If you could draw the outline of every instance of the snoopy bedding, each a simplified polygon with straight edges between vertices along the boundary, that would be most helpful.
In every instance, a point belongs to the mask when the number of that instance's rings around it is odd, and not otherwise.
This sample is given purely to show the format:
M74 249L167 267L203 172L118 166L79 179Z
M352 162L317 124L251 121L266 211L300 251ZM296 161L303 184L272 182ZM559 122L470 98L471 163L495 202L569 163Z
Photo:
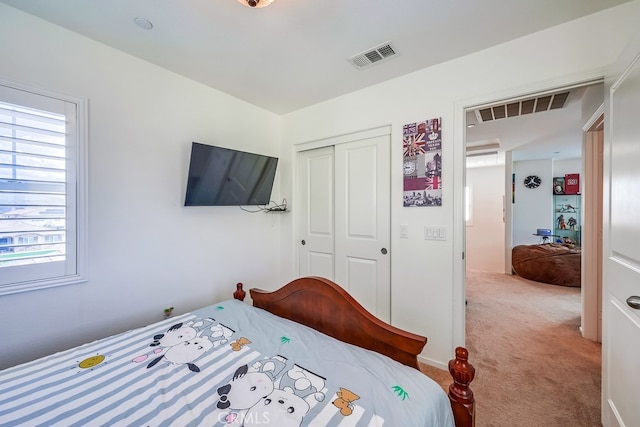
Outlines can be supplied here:
M275 426L454 426L450 402L441 387L418 371L376 353L335 340L312 329L234 300L230 300L177 317L87 344L0 372L0 426Z

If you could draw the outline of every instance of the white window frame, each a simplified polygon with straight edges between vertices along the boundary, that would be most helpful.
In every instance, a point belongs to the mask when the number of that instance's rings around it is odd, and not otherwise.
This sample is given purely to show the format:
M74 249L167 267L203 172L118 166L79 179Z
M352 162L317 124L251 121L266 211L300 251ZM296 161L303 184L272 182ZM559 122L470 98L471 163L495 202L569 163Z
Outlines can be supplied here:
M76 98L21 84L0 79L0 85L5 94L0 96L0 101L8 102L19 105L29 106L29 102L20 102L20 97L26 97L39 96L65 102L68 108L75 109L75 114L68 114L67 133L68 163L67 161L68 185L67 198L74 197L75 203L67 201L68 218L76 219L67 223L67 229L72 229L75 238L71 244L67 246L67 259L73 261L65 262L64 273L41 277L33 278L33 270L29 271L31 266L3 267L7 269L21 269L12 271L10 275L16 278L10 283L0 283L0 295L11 294L86 282L88 270L88 160L87 146L88 144L87 103L85 99ZM12 91L18 99L5 99Z

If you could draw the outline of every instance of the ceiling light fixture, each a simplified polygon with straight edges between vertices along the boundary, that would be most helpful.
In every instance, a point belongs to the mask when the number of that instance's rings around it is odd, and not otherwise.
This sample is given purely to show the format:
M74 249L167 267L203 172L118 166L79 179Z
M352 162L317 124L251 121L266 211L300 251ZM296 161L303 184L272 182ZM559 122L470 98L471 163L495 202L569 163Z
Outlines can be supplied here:
M274 0L236 0L240 3L248 7L255 8L262 8L270 5Z

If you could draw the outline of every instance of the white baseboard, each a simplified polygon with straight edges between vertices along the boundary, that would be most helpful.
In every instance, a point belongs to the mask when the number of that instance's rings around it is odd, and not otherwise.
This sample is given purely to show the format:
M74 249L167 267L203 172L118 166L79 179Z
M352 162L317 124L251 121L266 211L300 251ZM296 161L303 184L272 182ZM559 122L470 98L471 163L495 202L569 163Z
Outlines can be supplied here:
M434 360L420 355L418 355L418 361L427 365L441 369L445 371L448 371L448 363L445 364L439 361Z

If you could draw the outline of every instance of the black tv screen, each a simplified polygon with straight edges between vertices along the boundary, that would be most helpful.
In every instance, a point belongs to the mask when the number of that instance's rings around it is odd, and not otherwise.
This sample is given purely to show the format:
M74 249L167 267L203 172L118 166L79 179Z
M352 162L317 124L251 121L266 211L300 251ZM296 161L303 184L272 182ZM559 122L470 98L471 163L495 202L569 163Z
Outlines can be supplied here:
M193 142L191 152L185 200L185 206L229 206L252 205L269 205L278 159L273 157Z

